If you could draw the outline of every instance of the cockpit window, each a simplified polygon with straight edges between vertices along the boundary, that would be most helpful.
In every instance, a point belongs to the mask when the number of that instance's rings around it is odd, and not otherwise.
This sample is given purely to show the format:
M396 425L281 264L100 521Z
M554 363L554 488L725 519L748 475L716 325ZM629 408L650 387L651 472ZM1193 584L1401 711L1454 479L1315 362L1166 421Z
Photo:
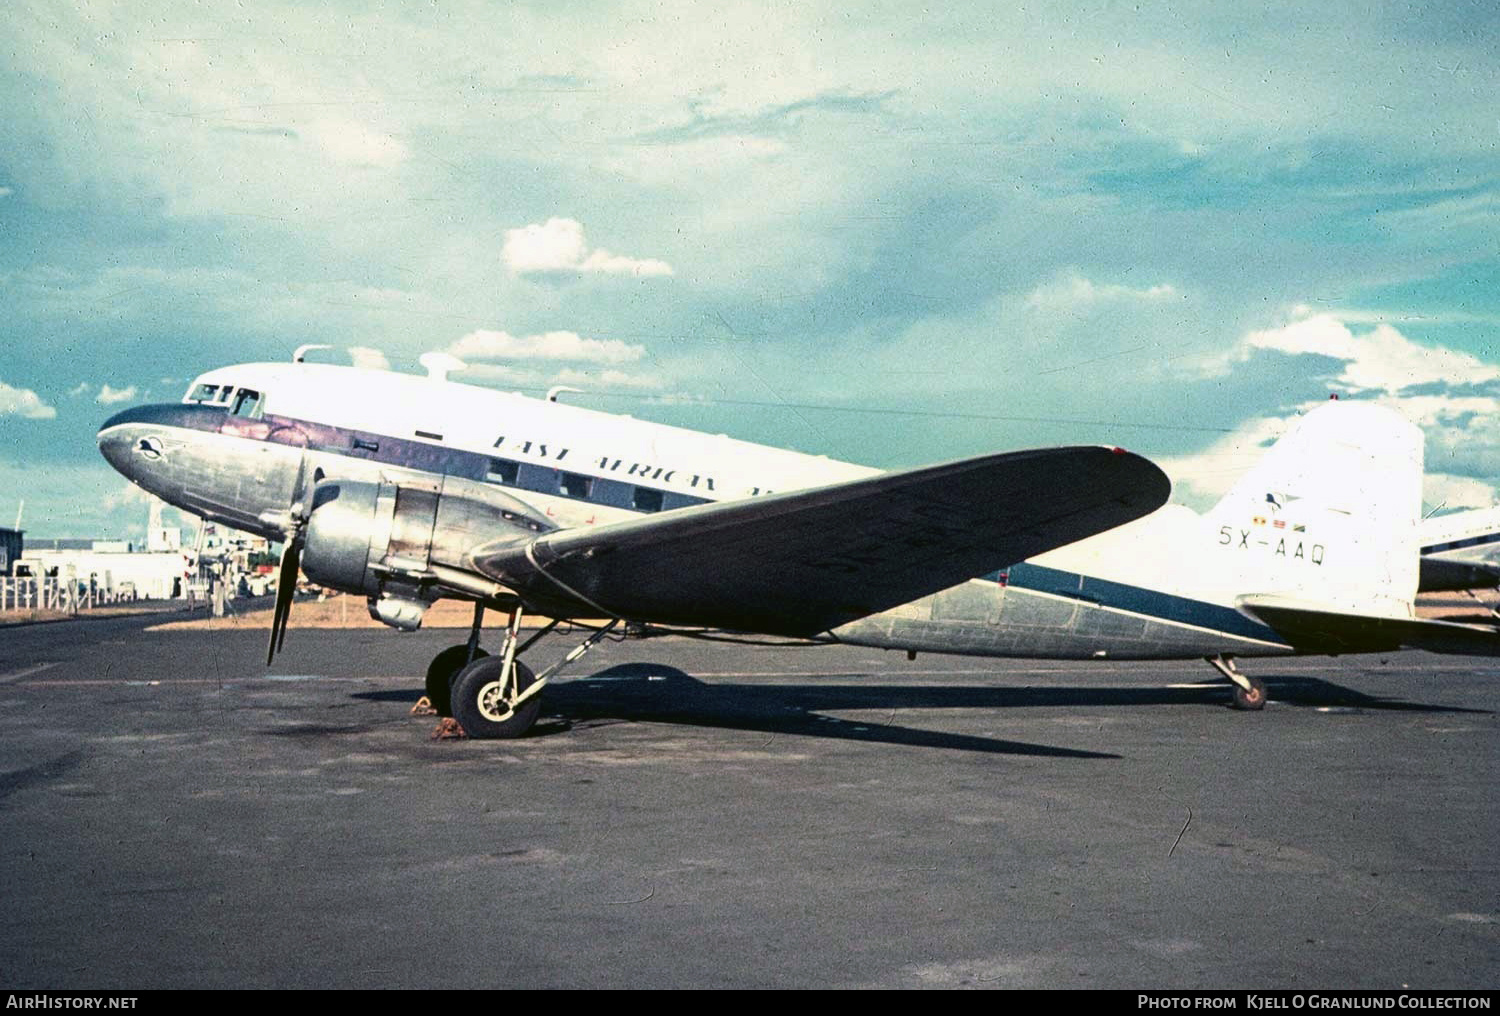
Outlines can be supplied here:
M262 397L260 393L249 389L241 388L236 392L230 407L230 415L253 418L259 418L262 414Z
M185 400L190 403L220 406L227 404L234 393L234 386L208 383L200 383L191 388Z

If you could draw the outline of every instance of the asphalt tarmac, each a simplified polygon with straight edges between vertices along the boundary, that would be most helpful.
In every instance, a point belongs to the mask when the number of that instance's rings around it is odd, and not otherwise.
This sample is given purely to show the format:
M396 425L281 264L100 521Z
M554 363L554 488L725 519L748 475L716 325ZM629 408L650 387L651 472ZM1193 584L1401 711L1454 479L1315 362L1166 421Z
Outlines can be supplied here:
M292 630L284 655L265 669L262 632L153 632L132 618L6 628L0 640L0 988L123 989L182 987L682 987L1494 988L1500 980L1500 810L1496 801L1500 663L1422 654L1245 662L1268 683L1272 702L1258 715L1230 710L1228 688L1205 663L1089 664L949 658L846 648L755 648L665 639L601 645L550 690L535 734L517 742L431 742L432 719L407 716L429 657L462 633ZM558 635L527 657L544 665L577 639Z

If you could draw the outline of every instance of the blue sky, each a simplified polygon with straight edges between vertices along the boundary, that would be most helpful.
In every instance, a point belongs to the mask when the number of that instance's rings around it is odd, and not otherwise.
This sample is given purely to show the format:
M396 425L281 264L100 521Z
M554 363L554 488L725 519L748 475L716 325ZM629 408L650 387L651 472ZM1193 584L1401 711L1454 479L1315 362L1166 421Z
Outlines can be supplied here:
M890 467L1016 447L1075 442L1119 443L1163 461L1186 502L1202 507L1291 416L1336 392L1395 403L1428 431L1429 504L1491 505L1500 465L1500 75L1493 4L1048 4L1022 10L882 4L85 4L12 0L0 16L0 491L0 524L23 498L32 536L138 534L146 509L96 454L93 432L119 406L177 398L194 373L233 361L284 358L306 341L405 370L427 349L462 352L475 382L531 390L572 383L582 404Z

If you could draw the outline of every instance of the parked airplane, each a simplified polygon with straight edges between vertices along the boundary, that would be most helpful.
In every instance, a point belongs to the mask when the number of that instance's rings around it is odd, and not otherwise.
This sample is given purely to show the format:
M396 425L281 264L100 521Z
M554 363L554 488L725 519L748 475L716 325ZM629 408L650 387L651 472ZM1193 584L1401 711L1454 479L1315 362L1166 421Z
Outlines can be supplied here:
M1500 587L1500 506L1431 517L1422 522L1420 531L1421 555L1420 591L1450 591Z
M283 643L298 567L321 585L367 596L372 617L399 629L415 630L431 602L445 595L477 604L469 641L438 654L427 672L429 698L473 736L516 737L530 727L541 707L537 694L551 675L625 621L810 637L1146 514L1165 502L1171 485L1155 464L1117 448L1085 447L1016 452L893 473L446 380L459 363L438 353L422 358L428 376L302 362L301 349L292 362L245 364L211 371L194 380L180 404L134 406L108 420L98 434L101 452L119 471L146 490L188 512L285 543L267 662ZM538 677L516 658L557 623L520 643L522 612L605 621L588 640ZM487 606L511 612L501 653L489 658L477 645Z
M246 364L210 371L194 381L180 404L136 406L109 419L98 434L102 454L130 480L186 511L285 543L268 662L283 642L297 569L319 584L367 596L372 617L410 631L437 597L460 597L477 605L469 641L439 653L427 671L428 696L473 736L519 737L535 722L545 682L623 622L778 635L917 651L1065 658L1208 658L1234 685L1237 706L1260 708L1265 688L1234 668L1234 656L1379 651L1407 646L1500 654L1500 640L1491 629L1413 619L1421 433L1389 411L1350 402L1312 413L1206 517L1164 504L1170 485L1153 463L1119 449L1082 447L1016 452L893 473L448 381L453 359L429 353L424 376L295 362ZM517 658L558 622L520 642L525 613L604 620L588 639L538 676ZM479 649L480 622L487 606L510 612L501 652L492 658Z

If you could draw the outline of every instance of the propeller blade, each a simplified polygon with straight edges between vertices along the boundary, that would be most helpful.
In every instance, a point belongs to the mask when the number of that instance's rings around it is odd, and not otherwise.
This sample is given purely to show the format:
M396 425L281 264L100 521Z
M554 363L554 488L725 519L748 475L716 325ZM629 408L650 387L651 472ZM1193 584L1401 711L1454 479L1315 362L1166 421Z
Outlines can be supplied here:
M289 509L285 541L278 570L277 591L268 645L267 666L283 648L300 564L300 554L305 521L303 499L307 493L309 460L304 436L302 440L303 447L292 489L292 503Z
M282 650L289 625L289 618L292 605L292 596L289 595L285 601L284 611L277 646L278 653ZM293 543L289 569L293 592L295 592L296 578L299 572L301 543Z
M300 561L300 547L295 538L288 538L284 546L279 566L276 597L268 646L267 665L271 663L284 642Z

